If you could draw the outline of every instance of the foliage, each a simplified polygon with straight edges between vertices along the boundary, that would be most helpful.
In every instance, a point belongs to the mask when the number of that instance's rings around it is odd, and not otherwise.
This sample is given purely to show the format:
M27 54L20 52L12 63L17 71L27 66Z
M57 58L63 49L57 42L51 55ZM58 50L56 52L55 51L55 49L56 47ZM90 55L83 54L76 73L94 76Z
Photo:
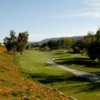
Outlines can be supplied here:
M32 47L32 46L29 42L26 46L26 49L31 49Z
M84 44L84 47L87 51L90 46L92 42L93 43L95 40L95 34L94 36L93 32L88 32L86 36L84 36L83 40L82 40Z
M60 48L65 49L70 49L73 43L74 39L72 38L62 38L58 40L51 40L46 43L44 43L39 47L44 48L46 47L53 50L54 49L62 49Z
M17 51L21 53L21 55L23 51L26 47L28 42L28 32L20 32L17 38L16 33L14 30L11 30L10 32L10 36L9 37L5 37L4 39L4 43L6 47L8 52L13 51L15 55L15 51Z
M20 32L17 39L17 51L21 53L21 55L23 51L26 47L28 42L28 32Z
M11 30L10 32L10 36L9 37L5 37L4 42L4 43L6 47L8 52L12 51L11 50L15 51L16 47L16 38L15 34L16 34L14 30Z
M93 60L98 59L100 62L100 30L99 28L94 36L94 41L92 38L92 41L88 49L88 54L89 58Z
M80 53L81 50L83 50L83 42L80 40L76 40L73 44L71 48L72 48L74 53Z
M51 49L57 49L58 47L58 41L55 41L51 40L47 42L47 46Z
M90 47L88 49L88 55L90 59L94 60L99 56L100 56L99 52L100 46L100 44L96 42L92 43L91 43ZM99 55L98 56L98 54L99 54Z

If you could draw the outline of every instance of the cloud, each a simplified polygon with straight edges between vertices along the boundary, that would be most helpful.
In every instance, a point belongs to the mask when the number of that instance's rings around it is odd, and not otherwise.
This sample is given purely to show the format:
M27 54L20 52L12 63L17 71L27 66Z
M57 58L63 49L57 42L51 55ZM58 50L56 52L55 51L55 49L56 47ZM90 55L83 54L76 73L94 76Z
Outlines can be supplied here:
M63 13L53 16L53 18L80 18L78 17L85 18L100 18L100 0L78 0L76 1L81 3L79 8L78 10L76 6L76 9L71 9L68 11L64 13Z
M96 7L100 7L100 0L81 0L81 2L82 2L88 6Z
M100 12L98 11L91 11L79 12L75 11L77 12L71 13L67 14L69 13L60 15L57 16L52 17L54 18L79 18L77 17L84 18L100 18Z
M79 13L72 15L74 17L80 17L93 18L100 18L100 12L83 12Z

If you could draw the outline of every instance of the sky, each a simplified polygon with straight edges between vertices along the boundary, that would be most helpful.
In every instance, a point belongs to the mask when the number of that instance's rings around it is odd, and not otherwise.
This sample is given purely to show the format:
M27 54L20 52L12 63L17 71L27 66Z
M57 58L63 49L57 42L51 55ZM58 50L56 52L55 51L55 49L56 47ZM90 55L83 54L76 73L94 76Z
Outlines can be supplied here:
M9 31L11 30L15 30L17 36L19 32L21 32L28 31L29 35L29 41L39 41L46 38L65 37L75 36L79 36L86 35L89 31L93 31L95 33L100 26L100 0L0 0L0 42L7 36L9 36Z

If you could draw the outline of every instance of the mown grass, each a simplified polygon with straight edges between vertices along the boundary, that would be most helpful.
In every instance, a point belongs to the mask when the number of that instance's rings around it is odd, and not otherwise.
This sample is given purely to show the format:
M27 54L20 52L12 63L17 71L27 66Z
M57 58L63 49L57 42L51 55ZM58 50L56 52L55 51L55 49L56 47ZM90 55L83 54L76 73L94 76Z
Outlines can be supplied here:
M96 61L98 60L94 61L90 60L88 57L88 56L80 54L64 53L66 54L63 54L57 55L57 59L55 61L60 64L64 65L77 70L89 72L98 74L99 76L100 74L100 62Z
M24 75L28 76L27 77L37 81L38 82L42 83L48 86L63 92L64 93L71 96L71 95L77 98L79 99L77 100L99 100L100 96L100 84L95 84L85 79L77 77L71 73L58 68L55 66L50 65L46 63L47 60L52 58L52 56L55 56L59 58L56 61L62 64L66 65L70 65L64 62L65 61L71 58L71 59L79 57L85 58L85 56L79 55L65 54L65 53L63 54L62 50L52 51L48 51L32 50L28 50L30 51L25 51L25 53L21 56L22 55L17 55L17 59L19 63L19 64L23 70ZM80 70L84 70L84 72L87 68L89 71L89 68L87 67L83 68L85 69L77 68ZM72 67L74 63L71 63L71 65L70 67L75 68L73 67ZM83 67L81 63L80 67ZM95 68L94 68L90 70L95 70ZM86 66L85 63L84 66ZM100 70L99 67L98 70ZM75 69L77 69L76 67ZM92 71L94 72L96 71ZM55 54L57 55L54 55Z
M31 51L25 51L23 55L21 56L22 55L17 55L17 59L19 63L19 64L23 70L24 75L27 74L25 75L30 74L28 75L37 80L38 80L47 76L59 76L65 74L63 73L67 73L61 69L58 68L51 65L47 63L47 60L51 59L53 52L44 52L33 50L29 50Z

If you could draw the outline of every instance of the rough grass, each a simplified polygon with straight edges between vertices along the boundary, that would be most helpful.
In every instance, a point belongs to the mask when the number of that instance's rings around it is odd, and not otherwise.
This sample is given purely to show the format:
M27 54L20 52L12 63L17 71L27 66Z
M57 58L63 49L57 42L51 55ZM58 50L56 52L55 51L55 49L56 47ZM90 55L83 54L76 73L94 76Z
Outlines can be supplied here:
M66 96L57 92L57 91L44 86L45 85L39 84L38 84L35 82L22 76L22 71L20 67L16 66L16 62L17 63L14 56L7 53L0 53L0 100L58 100L62 99L61 100L65 99L68 100L68 96Z
M72 96L73 96L79 99L80 100L99 100L100 96L100 84L96 84L92 83L85 79L77 77L71 73L58 68L54 66L50 65L46 63L47 60L52 58L52 56L54 56L58 57L57 63L58 62L62 64L64 63L61 62L66 61L66 57L68 59L76 57L78 57L78 55L75 55L63 53L63 51L62 50L52 51L50 52L49 50L48 52L44 51L34 50L29 50L31 51L26 51L22 56L18 55L17 56L18 61L20 65L23 70L23 72L24 76L28 76L27 77L37 81L38 82L42 83L57 90L61 91L66 94ZM84 57L86 56L79 55L79 57L85 58ZM65 65L67 65L67 64L63 64ZM81 64L80 67L82 66ZM73 62L72 64L74 64ZM95 69L94 67L93 69Z

